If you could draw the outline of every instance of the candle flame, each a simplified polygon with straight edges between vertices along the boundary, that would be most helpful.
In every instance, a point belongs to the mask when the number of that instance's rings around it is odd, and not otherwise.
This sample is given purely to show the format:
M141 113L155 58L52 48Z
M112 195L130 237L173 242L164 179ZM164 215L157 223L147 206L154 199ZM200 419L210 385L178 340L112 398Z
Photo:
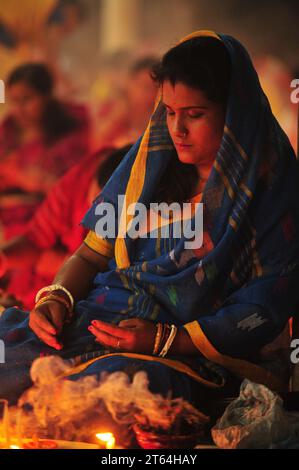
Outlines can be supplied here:
M115 445L115 439L114 435L110 432L106 432L108 433L100 433L96 434L97 439L106 445L106 449L113 449Z

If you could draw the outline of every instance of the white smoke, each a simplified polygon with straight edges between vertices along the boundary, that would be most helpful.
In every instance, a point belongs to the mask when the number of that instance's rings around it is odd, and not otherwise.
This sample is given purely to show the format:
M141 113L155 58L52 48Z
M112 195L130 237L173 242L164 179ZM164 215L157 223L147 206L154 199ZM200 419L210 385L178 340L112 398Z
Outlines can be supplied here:
M138 422L147 427L158 429L163 432L178 432L181 423L193 429L204 426L208 420L205 416L181 398L173 399L152 393L149 389L148 375L143 371L136 372L132 380L125 372L102 373L101 377L89 376L74 380L70 380L73 366L70 361L65 361L57 356L44 357L34 361L31 370L31 377L34 385L23 394L19 401L18 406L11 409L15 427L22 428L21 435L28 437L35 435L56 439L75 440L95 442L95 433L111 431L116 435L119 443L128 447L133 438L132 424Z

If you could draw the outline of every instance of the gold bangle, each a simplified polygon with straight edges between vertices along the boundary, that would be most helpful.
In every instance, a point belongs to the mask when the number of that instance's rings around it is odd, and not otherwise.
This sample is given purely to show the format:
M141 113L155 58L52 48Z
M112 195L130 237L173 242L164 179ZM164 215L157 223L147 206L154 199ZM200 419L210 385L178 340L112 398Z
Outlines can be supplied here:
M159 354L159 357L165 357L169 350L172 344L177 333L177 328L173 323L171 326L171 331L169 336L163 348Z
M157 353L155 354L159 355L159 354L163 348L169 337L171 329L171 326L165 323L161 325L163 326L162 327L161 336L159 344Z
M71 309L72 310L74 306L74 299L70 291L63 286L59 284L54 284L45 287L39 290L37 294L36 293L35 303L37 303L40 299L43 293L51 292L56 291L62 291L65 293L69 300L70 301Z
M154 347L152 355L157 355L160 347L161 337L162 339L163 325L160 323L159 323L155 326L157 326L157 334L156 332Z
M55 301L65 306L67 310L68 316L68 320L70 320L72 316L72 311L69 302L64 298L60 296L52 294L48 294L50 295L43 297L35 304L35 308L39 307L39 306L48 301Z

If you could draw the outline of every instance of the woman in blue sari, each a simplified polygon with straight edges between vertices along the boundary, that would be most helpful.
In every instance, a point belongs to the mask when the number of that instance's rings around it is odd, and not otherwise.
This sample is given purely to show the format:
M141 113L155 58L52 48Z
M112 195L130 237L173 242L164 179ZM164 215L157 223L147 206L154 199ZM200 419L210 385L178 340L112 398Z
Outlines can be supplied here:
M0 320L0 336L6 345L6 363L0 365L0 396L14 401L30 384L29 370L33 360L42 355L57 354L73 363L72 381L84 375L123 370L129 372L146 370L152 392L167 393L193 401L201 395L233 393L244 377L281 391L286 385L288 372L279 359L270 361L263 353L285 328L299 298L297 284L299 252L299 195L297 162L289 141L273 116L247 52L235 38L206 31L200 31L189 36L165 55L154 73L161 89L153 115L143 136L132 148L110 179L83 220L83 225L90 230L85 242L66 263L50 286L39 292L35 309L29 314L16 309L6 309ZM156 226L148 228L146 222L153 211L151 204L163 202L191 203L193 211L187 221L173 218L165 221L163 215L156 219ZM194 227L200 200L203 208L202 244L189 246L186 235L175 237L175 224L187 223ZM137 203L146 207L146 215L139 225L139 237L128 236L135 218L124 209ZM114 207L116 233L107 233L104 228L102 207ZM126 195L126 205L118 207L119 195ZM170 229L166 237L161 236L165 225Z

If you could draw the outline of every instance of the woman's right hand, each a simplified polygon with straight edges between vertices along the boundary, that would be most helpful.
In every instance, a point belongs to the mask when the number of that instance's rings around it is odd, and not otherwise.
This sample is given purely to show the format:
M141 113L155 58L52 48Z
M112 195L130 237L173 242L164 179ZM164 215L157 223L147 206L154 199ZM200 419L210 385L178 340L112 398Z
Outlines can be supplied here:
M63 347L62 343L57 338L61 333L67 318L67 310L65 306L57 301L50 300L45 302L30 312L29 322L29 326L42 342L60 351Z

